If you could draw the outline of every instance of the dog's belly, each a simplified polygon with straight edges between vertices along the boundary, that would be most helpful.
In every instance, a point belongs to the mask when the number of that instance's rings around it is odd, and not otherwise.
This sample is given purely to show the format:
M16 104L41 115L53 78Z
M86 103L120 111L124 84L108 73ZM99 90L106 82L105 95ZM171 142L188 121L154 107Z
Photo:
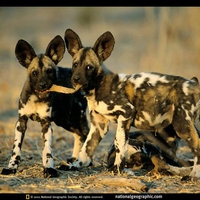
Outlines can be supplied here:
M158 131L163 129L169 125L172 121L173 115L174 106L172 104L170 108L167 112L162 113L158 113L143 111L137 113L135 118L134 123L133 121L135 127L139 129L146 130Z

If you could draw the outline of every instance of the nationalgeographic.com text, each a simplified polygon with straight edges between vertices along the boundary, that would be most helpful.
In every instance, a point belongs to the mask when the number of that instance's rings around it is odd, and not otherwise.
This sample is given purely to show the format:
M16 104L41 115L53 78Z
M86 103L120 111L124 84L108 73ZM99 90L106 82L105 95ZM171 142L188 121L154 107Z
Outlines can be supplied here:
M115 195L115 199L162 199L162 195L157 195L145 194L147 195L143 194L141 195Z

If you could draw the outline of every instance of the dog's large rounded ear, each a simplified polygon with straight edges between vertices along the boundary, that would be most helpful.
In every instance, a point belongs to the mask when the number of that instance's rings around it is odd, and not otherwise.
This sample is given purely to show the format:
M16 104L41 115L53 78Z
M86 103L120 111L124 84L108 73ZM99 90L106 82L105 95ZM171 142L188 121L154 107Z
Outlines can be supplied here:
M46 49L45 55L52 59L53 62L57 65L62 59L64 55L65 50L65 46L64 41L61 36L58 35L56 36L51 40Z
M78 52L80 48L83 48L81 41L79 37L73 30L69 29L68 28L65 32L65 35L64 36L67 49L69 53L72 57Z
M115 40L111 32L107 31L98 38L93 47L93 49L98 56L100 60L100 62L102 62L108 58L110 56L115 44Z
M36 54L33 48L29 43L22 39L20 39L17 43L15 49L15 53L16 57L21 65L27 68L28 68L29 65L33 59L34 58L36 57Z
M192 77L191 80L196 81L194 82L199 83L199 81L197 77Z

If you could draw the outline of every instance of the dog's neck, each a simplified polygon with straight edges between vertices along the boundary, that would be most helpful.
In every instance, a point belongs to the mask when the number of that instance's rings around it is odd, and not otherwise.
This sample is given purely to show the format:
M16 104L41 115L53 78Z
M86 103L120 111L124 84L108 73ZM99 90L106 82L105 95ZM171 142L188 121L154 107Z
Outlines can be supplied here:
M31 87L29 83L29 80L26 80L26 81L20 95L20 98L23 103L27 103L27 102L32 95L34 95L38 98L38 102L40 101L44 102L48 102L51 95L51 93L47 93L43 95L38 93L32 88Z
M113 85L112 83L120 80L118 74L116 74L108 69L104 66L103 65L101 73L97 76L95 80L95 84L94 88L93 88L87 92L86 93L86 97L88 97L94 95L95 95L97 101L99 101L110 95Z

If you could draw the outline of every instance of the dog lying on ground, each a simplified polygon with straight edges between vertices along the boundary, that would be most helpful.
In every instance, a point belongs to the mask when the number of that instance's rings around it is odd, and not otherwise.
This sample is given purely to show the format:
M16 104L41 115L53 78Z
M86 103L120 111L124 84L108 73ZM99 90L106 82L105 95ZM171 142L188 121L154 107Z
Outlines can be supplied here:
M44 143L44 148L42 156L43 157L44 177L54 177L58 175L56 170L54 169L52 149L51 147L52 143L52 137L53 131L51 125L51 121L55 122L55 124L73 133L74 139L74 147L72 155L71 162L76 159L83 142L84 142L89 131L86 116L87 101L83 95L79 92L72 94L51 93L46 91L54 84L64 86L69 88L72 87L71 82L72 70L67 68L57 67L58 62L62 60L65 50L65 44L63 40L60 36L57 36L53 39L52 39L47 47L45 54L36 55L36 54L32 46L24 40L19 40L16 46L15 53L18 60L21 65L27 68L28 76L20 95L18 113L19 113L19 117L15 127L15 139L12 152L12 155L8 165L8 169L3 169L1 174L6 174L15 173L20 163L22 144L27 126L28 119L31 119L40 123L42 128L42 136Z
M87 98L90 115L91 125L87 138L82 147L77 160L70 165L68 169L75 169L88 166L95 149L108 130L109 120L118 124L114 143L116 150L116 155L113 167L109 170L119 173L124 169L125 161L125 154L127 147L128 135L131 126L144 130L152 131L161 134L161 136L165 135L164 128L171 124L179 137L185 140L194 155L194 164L190 176L200 178L200 143L198 135L194 125L194 121L199 113L199 100L200 86L196 81L187 79L179 76L169 75L158 73L141 73L128 75L122 74L117 74L112 72L103 65L103 62L111 55L115 42L113 35L107 31L98 38L93 47L86 47L84 48L78 35L70 29L67 29L65 33L65 41L69 54L73 57L72 66L72 76L71 80L74 87L79 85Z
M128 142L127 149L125 153L125 167L134 171L141 169L145 169L154 173L174 174L178 175L187 176L191 171L192 162L188 160L184 160L181 158L176 156L176 149L172 149L168 143L164 139L158 135L154 136L156 135L152 132L142 131L135 131L128 134ZM117 152L113 141L110 147L108 152L107 159L107 165L108 169L113 167L115 161L116 153ZM175 133L171 124L166 129L167 133L169 133L169 137ZM174 140L174 146L178 144L179 139Z

